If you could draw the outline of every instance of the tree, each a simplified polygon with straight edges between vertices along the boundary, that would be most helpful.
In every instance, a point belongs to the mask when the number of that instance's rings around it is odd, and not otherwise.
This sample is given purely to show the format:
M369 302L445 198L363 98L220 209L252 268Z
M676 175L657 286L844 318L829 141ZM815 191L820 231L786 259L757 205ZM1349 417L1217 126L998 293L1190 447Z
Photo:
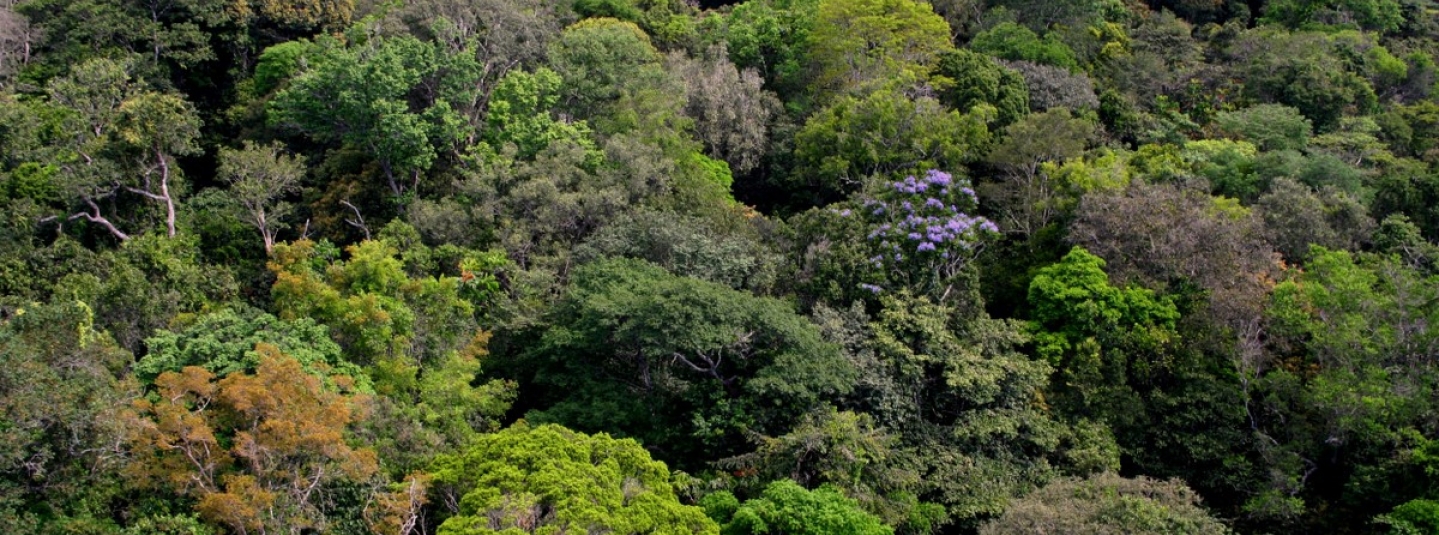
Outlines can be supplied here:
M828 407L806 416L792 431L776 437L760 437L753 452L718 461L716 467L733 471L735 491L743 493L759 492L761 486L772 487L781 481L793 482L806 489L817 489L810 498L819 498L830 491L877 517L885 524L898 527L902 532L930 533L945 519L944 507L938 504L918 501L917 492L924 490L920 474L907 464L908 456L900 448L900 437L880 428L870 414L836 410ZM772 523L770 517L789 507L769 505L748 513L743 521L729 509L717 515L709 506L711 517L722 523L731 521L748 526L757 517L766 518L766 524ZM727 492L719 492L702 499L702 505L730 501L734 496L726 497ZM853 515L841 510L840 516ZM823 522L810 517L809 522Z
M1265 5L1263 22L1282 24L1291 28L1300 28L1315 23L1324 23L1340 20L1356 22L1363 28L1387 32L1396 30L1403 20L1401 9L1401 2L1394 0L1272 0Z
M1013 504L1003 515L985 524L980 530L981 535L1014 535L1032 533L1065 533L1079 535L1139 534L1210 534L1219 535L1231 533L1230 529L1199 506L1199 496L1178 480L1158 481L1141 476L1133 479L1121 477L1110 471L1084 479L1068 478L1053 482Z
M286 321L257 310L227 308L198 316L173 330L160 330L144 341L149 352L134 365L133 372L142 383L149 387L164 372L181 372L185 367L197 366L221 378L236 373L254 373L261 362L262 354L254 348L262 343L271 345L297 361L307 373L328 381L330 375L341 375L356 383L359 390L370 392L369 379L359 367L342 359L340 347L331 340L326 329L309 317Z
M1082 201L1070 230L1070 240L1105 260L1116 281L1135 282L1162 291L1194 284L1206 291L1208 309L1238 333L1246 331L1239 325L1257 320L1261 315L1265 294L1277 271L1272 249L1263 236L1263 228L1255 214L1230 201L1212 197L1205 193L1167 185L1148 185L1135 182L1126 189L1086 196Z
M609 257L624 257L645 260L676 274L725 285L737 289L756 289L773 287L781 259L760 239L759 229L748 225L733 229L703 218L667 212L645 210L623 216L603 227L574 250L575 259L583 263Z
M532 384L552 394L531 400L542 410L531 414L530 419L552 421L583 429L610 429L644 440L647 445L675 463L703 458L698 452L733 454L749 433L779 433L820 402L847 391L854 372L841 359L837 349L820 338L816 327L782 301L752 296L714 283L676 276L643 261L610 258L575 269L568 292L549 317L550 326L525 354L523 388Z
M1067 426L1047 410L1036 393L1045 388L1052 369L1049 364L1017 352L1029 339L1021 323L978 317L955 320L954 309L902 292L882 297L882 310L862 332L860 345L849 352L861 374L849 406L873 415L876 422L899 437L899 447L921 478L920 499L945 505L949 519L961 526L973 526L979 519L1002 512L1011 498L1021 495L1050 479L1062 467L1080 474L1117 465L1119 455L1107 430L1083 422Z
M320 378L305 372L299 362L264 343L255 346L262 359L254 374L235 373L220 379L200 367L186 367L180 372L165 372L156 378L157 397L137 399L123 419L129 430L128 447L138 455L131 469L138 484L170 489L196 499L196 511L208 522L241 533L298 533L304 529L323 529L327 522L317 489L335 481L365 481L377 472L377 462L373 450L352 448L345 440L346 428L362 418L359 397L346 392L350 382L336 379L337 389L326 388Z
M297 191L305 169L303 157L283 154L281 144L273 143L267 146L258 146L247 141L241 150L222 148L219 153L219 177L230 185L229 191L236 202L244 209L244 219L259 231L267 254L273 251L276 234L287 226L284 220L293 210L292 206L282 198Z
M18 8L46 38L32 46L31 54L41 60L51 69L63 70L64 66L78 64L92 58L130 56L144 63L143 70L164 74L164 69L193 70L218 56L212 38L218 29L234 21L226 1L182 0L171 2L154 2L145 0L95 1L42 0L22 3Z
M1256 205L1266 224L1271 243L1291 263L1299 263L1308 255L1311 244L1328 248L1354 250L1361 244L1368 242L1376 226L1363 204L1350 195L1330 187L1316 192L1308 186L1281 177L1273 182L1269 191L1258 199Z
M809 204L823 205L840 200L858 190L869 177L893 178L907 174L918 174L927 169L955 169L975 159L990 136L986 126L993 118L994 109L986 106L967 113L947 109L937 100L929 96L911 97L898 90L882 89L861 98L846 96L839 97L833 104L810 117L795 138L796 177L801 183Z
M737 3L726 19L727 29L725 36L730 59L741 69L754 69L766 80L766 84L787 102L807 90L810 45L810 36L816 22L819 0L760 0Z
M477 75L472 55L453 54L436 43L425 43L413 37L371 37L348 43L324 35L314 42L301 70L268 103L268 119L272 125L290 128L322 142L339 142L364 151L378 163L391 196L401 201L414 194L424 175L444 152L453 151L466 139L465 120L456 112L455 103L473 100L471 82ZM409 96L417 92L423 96L412 101Z
M301 2L290 2L275 0L227 0L227 9L238 18L242 24L256 26L268 26L289 32L301 32L319 30L339 30L349 24L355 9L355 0L308 0Z
M728 60L726 51L722 46L711 50L699 61L688 60L678 54L671 54L668 59L671 70L677 71L677 76L688 84L688 95L684 113L695 120L696 137L704 144L708 155L728 162L736 173L743 174L755 170L768 150L770 124L781 106L778 97L764 89L763 78L753 69L740 70Z
M329 327L331 336L339 343L347 360L362 366L393 360L418 365L429 364L466 345L477 330L475 302L485 300L495 284L491 270L504 258L468 250L453 251L455 263L443 268L454 275L410 277L393 240L383 238L359 243L346 248L349 257L339 260L339 251L330 244L305 241L277 245L267 268L277 277L270 291L281 319L293 322L306 317Z
M1041 171L1043 164L1061 161L1078 157L1096 133L1095 126L1086 120L1072 117L1068 109L1056 108L1047 111L1028 115L1001 131L1002 140L992 148L987 158L988 162L1004 172L1001 182L981 184L980 191L1002 216L1000 222L1004 231L1026 237L1033 236L1061 215L1058 211L1059 205L1054 199L1061 194L1054 178Z
M979 53L961 49L947 52L940 56L935 75L946 78L941 85L940 100L956 110L968 110L979 104L987 104L996 108L997 113L995 127L1004 127L1014 122L1029 113L1029 95L1025 80L1018 72L1000 65L994 59Z
M579 118L599 117L622 93L651 85L665 76L661 66L662 57L651 43L648 35L635 24L610 18L585 19L569 27L549 47L549 66L563 78L561 107L567 112Z
M199 138L200 122L193 107L179 97L173 95L146 93L121 104L117 136L135 152L141 178L139 187L126 186L126 190L165 204L168 237L175 238L176 230L175 195L171 187L172 181L178 174L174 158L178 156L193 155L201 151L194 141Z
M972 50L1009 61L1022 61L1074 70L1079 66L1072 50L1065 44L1057 39L1057 34L1053 33L1048 34L1042 39L1028 28L1013 22L1004 22L976 35L969 45Z
M180 96L143 90L127 71L128 65L98 58L76 66L68 76L52 80L48 88L51 102L67 112L59 154L66 191L85 205L82 210L68 215L68 220L81 219L100 225L122 242L131 236L120 228L103 212L101 203L113 204L120 193L127 192L164 205L167 234L173 239L176 235L176 191L181 173L174 158L198 153L197 141L201 124L195 109Z
M911 83L926 79L940 54L953 48L949 38L950 28L943 18L935 14L930 4L906 0L821 0L812 32L809 36L809 58L817 72L814 86L829 94L861 93L896 79Z
M12 5L0 6L0 80L7 80L18 72L31 58L31 47L37 39L36 30L25 17L15 12Z
M718 535L717 526L698 507L682 505L677 498L675 485L665 464L651 459L649 453L633 440L612 438L604 433L589 435L553 425L531 427L522 422L503 431L478 437L463 453L440 457L433 466L434 482L452 514L438 528L439 535L455 535L527 532L691 533Z
M119 467L119 457L112 447L124 432L117 418L117 410L134 392L134 383L123 379L124 367L133 357L95 327L92 309L82 302L60 302L9 309L0 323L0 423L0 499L0 528L13 532L48 533L49 525L61 525L70 517L105 517L102 504L116 488L113 478Z
M1064 108L1075 111L1099 108L1099 100L1095 94L1094 81L1082 72L1076 72L1060 67L1027 61L1000 61L1000 65L1019 73L1022 77L1027 87L1030 108L1034 111L1044 111L1053 108Z
M760 497L733 506L734 496L724 492L708 495L702 503L714 519L725 523L721 532L727 535L755 535L771 533L781 533L797 535L893 535L894 529L883 524L879 518L862 510L857 502L848 498L836 488L827 486L810 491L789 480L780 480L768 485Z
M1241 36L1231 49L1235 56L1236 69L1249 79L1244 88L1246 95L1260 102L1272 102L1297 108L1319 132L1327 131L1337 125L1341 117L1350 112L1369 113L1377 106L1377 97L1372 86L1343 60L1334 39L1312 32L1289 33L1271 28L1257 28Z
M511 71L499 80L490 96L483 139L495 147L503 147L507 144L513 144L516 150L515 157L530 160L553 143L566 142L593 149L594 145L588 125L585 121L568 122L552 117L561 98L562 78L553 71L542 67L533 73L517 70Z
M1216 124L1226 131L1267 151L1280 150L1302 150L1307 146L1312 130L1311 121L1302 115L1294 108L1278 104L1260 104L1240 110L1219 112L1216 117Z
M1175 326L1180 316L1173 302L1142 288L1117 288L1111 285L1103 269L1105 261L1076 246L1059 263L1039 270L1029 286L1029 303L1032 307L1034 344L1039 355L1055 367L1056 376L1050 385L1057 405L1065 412L1105 422L1121 433L1134 433L1136 425L1142 425L1143 401L1139 394L1154 388L1173 372L1173 355L1180 340Z

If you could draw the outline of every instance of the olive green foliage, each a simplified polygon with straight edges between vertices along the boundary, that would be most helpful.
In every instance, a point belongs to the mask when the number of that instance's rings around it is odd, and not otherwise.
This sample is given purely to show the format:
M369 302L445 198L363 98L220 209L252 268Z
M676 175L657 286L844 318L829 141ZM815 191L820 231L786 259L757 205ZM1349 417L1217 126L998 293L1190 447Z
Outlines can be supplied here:
M64 526L105 524L104 502L117 487L106 478L118 460L88 446L118 440L122 431L115 414L134 390L133 383L121 378L131 355L117 346L108 336L96 330L92 309L83 302L58 302L12 310L0 325L0 423L0 528L17 533L61 533Z
M872 340L867 347L855 348L853 358L862 363L861 374L866 380L856 392L856 406L875 415L879 423L894 430L904 448L914 448L911 464L922 475L921 496L944 505L951 519L966 524L1004 510L1010 498L1021 495L1055 475L1057 462L1082 472L1115 464L1114 449L1104 436L1081 439L1043 408L1035 394L1043 388L1052 369L1048 363L1031 359L1015 350L1030 339L1019 324L980 317L952 329L951 309L903 293L883 298L885 309L866 327ZM1085 452L1092 448L1109 451L1096 456Z
M1266 21L1297 27L1348 19L1362 27L1383 32L1396 30L1402 21L1401 2L1392 0L1274 0L1267 3L1263 13Z
M504 533L561 533L573 531L670 534L718 534L717 526L700 508L679 503L670 472L663 462L654 461L639 443L628 439L615 439L606 434L587 435L553 425L531 426L520 423L500 432L482 436L460 454L442 456L433 464L434 484L443 487L460 508L439 526L437 533L450 535Z
M568 28L549 47L550 65L563 81L561 103L564 109L578 117L590 117L620 97L622 93L637 87L663 74L659 68L661 56L651 43L649 36L635 24L607 18L586 19Z
M1205 534L1220 535L1232 532L1226 526L1199 506L1199 497L1180 481L1161 481L1145 478L1129 479L1107 472L1084 479L1063 479L1050 484L1019 501L1006 513L979 530L982 535L997 535L1053 532L1089 535L1114 534Z

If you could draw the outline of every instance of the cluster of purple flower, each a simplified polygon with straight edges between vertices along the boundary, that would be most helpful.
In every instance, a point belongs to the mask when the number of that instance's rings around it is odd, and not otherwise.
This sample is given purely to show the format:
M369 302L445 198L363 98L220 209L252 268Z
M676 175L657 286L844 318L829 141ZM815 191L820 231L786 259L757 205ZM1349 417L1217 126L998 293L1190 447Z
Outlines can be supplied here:
M892 190L879 199L867 200L864 205L869 214L884 221L868 235L869 240L877 241L887 252L870 260L878 266L889 256L895 261L903 261L905 254L934 255L944 259L973 248L981 234L997 232L997 227L987 219L966 214L959 205L973 206L976 201L974 191L962 182L956 184L951 174L936 170L929 170L922 180L913 176L890 184Z

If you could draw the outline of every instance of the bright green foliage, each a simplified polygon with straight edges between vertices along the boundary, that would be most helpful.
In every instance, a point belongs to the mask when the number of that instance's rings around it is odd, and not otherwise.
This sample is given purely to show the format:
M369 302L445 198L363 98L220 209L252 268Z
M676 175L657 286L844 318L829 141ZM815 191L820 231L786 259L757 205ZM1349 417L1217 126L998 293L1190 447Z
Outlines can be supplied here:
M945 109L938 100L928 97L911 98L899 90L883 89L861 98L846 96L810 117L795 139L796 174L813 204L821 205L840 200L859 189L867 178L877 175L886 178L897 178L906 174L918 175L929 169L956 169L975 159L990 136L986 126L994 117L994 107L983 106L969 113Z
M956 110L968 110L979 104L987 104L996 108L996 128L1011 124L1029 112L1028 89L1024 78L1018 73L1000 65L985 55L961 49L947 52L940 56L935 75L943 78L939 84L942 88L941 101Z
M1270 314L1274 319L1276 333L1304 341L1304 360L1317 367L1309 378L1310 406L1325 423L1330 441L1380 441L1430 407L1426 401L1396 393L1409 388L1431 389L1425 366L1430 362L1427 356L1409 350L1416 344L1427 344L1434 334L1425 329L1414 331L1404 327L1427 321L1434 313L1429 301L1439 290L1439 283L1386 261L1360 263L1351 253L1314 247L1302 273L1275 286Z
M753 0L737 4L727 18L726 41L730 59L739 67L756 69L771 87L782 96L790 96L803 92L809 53L809 37L815 25L819 4L818 0Z
M317 38L313 51L304 55L306 69L297 72L269 103L269 123L294 129L320 142L339 142L366 152L378 163L391 195L402 197L418 188L424 173L434 165L444 149L457 145L465 135L465 120L454 107L471 99L472 80L478 77L473 54L450 54L437 44L424 42L412 37L370 38L348 44L332 37ZM409 98L422 84L433 87L426 98L416 103Z
M412 333L414 314L396 294L406 278L394 249L383 242L373 241L352 247L353 262L330 262L312 241L276 245L271 268L278 278L271 292L281 318L292 320L310 318L330 327L331 333L344 349L348 360L368 365L383 356L392 355L402 350Z
M1084 479L1066 479L1054 482L1017 502L1000 517L986 524L980 531L981 535L1015 535L1039 533L1061 533L1079 535L1221 535L1232 533L1227 527L1199 506L1199 496L1178 480L1159 481L1143 477L1131 479L1107 472Z
M458 513L444 521L437 532L442 535L517 534L521 533L554 534L582 532L669 535L696 534L718 535L718 527L697 507L680 504L666 464L652 460L648 452L633 440L612 438L606 434L588 435L553 425L533 427L520 423L501 432L482 436L461 454L441 457L432 467L435 484L448 487L458 496Z
M516 157L529 159L550 144L561 140L588 148L593 147L588 126L584 121L568 122L558 120L551 116L559 102L562 81L559 75L545 67L531 73L519 70L511 71L497 83L488 103L487 128L484 133L484 139L496 147L512 142L517 148Z
M1378 518L1376 522L1389 525L1388 535L1420 535L1432 533L1439 531L1439 502L1431 500L1415 499L1396 507L1393 511Z
M533 416L584 429L609 429L639 438L677 462L698 458L690 455L732 454L747 433L778 434L822 400L850 390L854 371L841 359L837 348L821 340L817 328L782 301L757 297L713 283L676 276L643 261L615 259L591 263L575 270L568 293L552 314L550 327L528 355L535 383L551 394L534 398L544 410Z
M285 42L268 47L260 54L256 64L253 79L255 93L262 95L268 94L300 71L302 58L316 51L317 47L305 40Z
M821 91L842 94L870 89L897 79L911 81L925 79L941 53L952 49L949 26L927 3L910 0L821 0L813 31L809 36L809 58L817 72L814 86Z
M1114 423L1123 423L1135 414L1135 386L1150 383L1166 371L1168 355L1178 343L1175 325L1180 315L1171 301L1155 297L1152 291L1141 288L1117 288L1109 284L1103 260L1080 247L1075 247L1058 264L1041 269L1030 284L1029 301L1033 309L1035 345L1040 356L1055 367L1058 379L1051 384L1070 413Z
M371 240L347 247L348 259L339 260L333 246L305 241L276 245L269 267L278 279L270 290L281 319L311 318L330 329L330 335L342 346L346 359L361 365L373 364L384 358L407 358L421 363L464 345L473 333L476 307L461 293L466 287L458 276L409 278L393 244L383 240Z
M825 486L810 491L789 480L780 480L770 484L759 498L748 500L739 505L731 518L716 518L725 523L721 531L725 535L756 535L771 534L802 535L893 535L894 529L881 523L879 518L862 510L857 502L848 498L835 487ZM706 497L707 504L725 500L725 495Z
M1346 462L1355 469L1340 500L1312 492L1305 495L1313 509L1345 505L1383 510L1432 490L1432 484L1414 484L1433 479L1424 457L1433 453L1411 437L1427 426L1434 409L1432 359L1418 348L1433 345L1436 335L1428 327L1435 319L1434 300L1439 294L1439 282L1399 263L1397 258L1354 257L1351 253L1314 247L1303 271L1276 285L1269 314L1275 341L1287 350L1292 363L1266 377L1273 392L1266 403L1282 410L1287 422L1260 422L1294 433L1284 445L1284 454L1303 459L1315 459L1339 450L1352 452ZM1292 464L1284 468L1295 473L1303 468Z
M1186 142L1180 152L1180 157L1190 166L1194 174L1209 181L1211 189L1215 194L1247 201L1251 201L1258 197L1262 185L1256 171L1256 160L1258 156L1258 149L1254 144L1247 141L1236 141L1224 139L1206 139Z
M497 380L477 381L488 354L489 333L482 332L475 335L466 346L422 367L402 359L385 359L370 370L378 397L375 414L357 433L365 443L374 446L380 455L383 468L397 479L418 470L422 470L439 454L454 452L470 444L482 433L494 431L518 394L514 381Z
M135 364L133 371L144 384L150 385L159 374L169 371L178 372L188 365L201 367L221 377L238 372L253 372L260 362L260 354L254 350L257 343L269 343L296 359L307 372L322 378L337 374L345 376L356 382L360 391L370 391L368 378L357 366L342 359L340 347L329 337L326 329L307 317L286 321L257 310L228 308L195 317L182 327L160 331L145 340L148 353Z
M1277 150L1301 150L1305 148L1311 135L1311 121L1302 115L1294 108L1277 104L1261 104L1241 110L1220 112L1216 117L1216 123L1224 130L1266 151Z
M1011 22L1004 22L975 36L969 45L972 50L990 55L1002 59L1014 61L1026 61L1039 64L1074 69L1079 67L1073 51L1053 33L1048 34L1042 39L1027 27Z

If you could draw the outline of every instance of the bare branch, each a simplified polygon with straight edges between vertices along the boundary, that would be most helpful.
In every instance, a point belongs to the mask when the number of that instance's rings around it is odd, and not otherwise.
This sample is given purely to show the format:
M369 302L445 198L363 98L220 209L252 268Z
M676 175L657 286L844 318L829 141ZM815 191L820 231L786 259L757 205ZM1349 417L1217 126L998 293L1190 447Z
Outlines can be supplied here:
M341 200L340 204L351 209L355 215L355 219L350 219L346 218L345 222L361 230L366 240L371 240L371 233L363 218L359 209L347 200ZM307 222L307 231L308 229L308 220Z

